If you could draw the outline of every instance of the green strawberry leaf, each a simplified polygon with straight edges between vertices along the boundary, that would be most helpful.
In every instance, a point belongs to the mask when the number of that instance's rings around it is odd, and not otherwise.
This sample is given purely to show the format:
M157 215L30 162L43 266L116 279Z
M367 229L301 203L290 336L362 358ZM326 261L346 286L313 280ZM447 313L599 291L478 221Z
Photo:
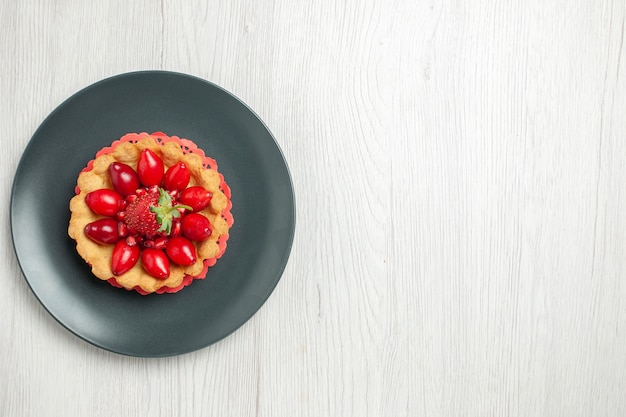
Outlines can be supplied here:
M179 218L182 214L178 211L180 208L192 211L192 207L180 204L172 207L172 197L166 191L159 187L159 193L160 193L157 206L151 206L150 209L156 215L157 222L160 226L157 232L164 232L169 235L171 232L173 218Z

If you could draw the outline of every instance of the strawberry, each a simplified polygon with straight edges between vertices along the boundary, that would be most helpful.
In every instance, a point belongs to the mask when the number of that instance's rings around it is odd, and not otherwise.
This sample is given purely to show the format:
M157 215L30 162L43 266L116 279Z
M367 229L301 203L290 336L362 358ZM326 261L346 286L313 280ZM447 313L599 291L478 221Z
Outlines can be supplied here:
M142 190L130 198L122 219L126 225L132 232L148 237L152 237L160 233L169 235L172 227L172 219L181 217L181 213L178 209L186 209L191 210L190 206L182 205L174 205L170 194L158 187L151 187Z
M156 216L151 210L151 207L158 205L159 194L155 191L147 191L147 192L132 196L128 199L129 201L124 213L123 220L126 225L132 232L147 236L151 236L156 235L160 227L157 221Z

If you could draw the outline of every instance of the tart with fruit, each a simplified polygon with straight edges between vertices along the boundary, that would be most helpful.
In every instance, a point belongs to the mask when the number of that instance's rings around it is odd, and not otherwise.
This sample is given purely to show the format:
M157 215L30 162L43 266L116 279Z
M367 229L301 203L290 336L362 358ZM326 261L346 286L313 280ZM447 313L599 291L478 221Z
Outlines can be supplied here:
M208 270L224 253L232 224L230 189L217 169L217 164L191 141L157 132L152 134L142 133L129 133L97 153L95 158L81 171L77 181L76 194L70 201L71 216L68 229L69 236L76 241L77 252L90 266L95 276L115 286L136 291L144 295L154 293L177 292L197 279L204 279Z

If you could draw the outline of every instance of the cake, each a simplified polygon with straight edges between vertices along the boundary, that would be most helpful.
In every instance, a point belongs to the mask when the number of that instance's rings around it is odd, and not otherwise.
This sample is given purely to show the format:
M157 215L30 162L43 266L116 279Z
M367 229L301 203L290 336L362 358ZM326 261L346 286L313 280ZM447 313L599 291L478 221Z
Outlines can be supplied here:
M197 279L204 279L208 271L224 253L232 224L230 189L217 169L217 163L189 140L156 132L151 134L143 133L129 133L99 151L79 174L74 196L70 202L71 215L67 234L76 242L76 251L91 268L94 276L114 286L136 291L142 295L177 292Z

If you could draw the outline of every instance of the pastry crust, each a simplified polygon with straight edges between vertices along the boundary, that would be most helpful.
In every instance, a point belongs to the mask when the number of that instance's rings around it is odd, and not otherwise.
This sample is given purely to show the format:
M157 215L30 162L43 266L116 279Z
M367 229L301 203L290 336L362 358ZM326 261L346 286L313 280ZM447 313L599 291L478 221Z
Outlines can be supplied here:
M158 133L148 134L126 134L113 147L103 149L96 157L79 175L76 188L77 194L70 201L71 216L68 229L69 236L76 241L76 249L80 256L91 266L93 274L101 280L114 280L113 285L117 284L129 290L134 289L143 294L158 292L171 292L183 288L185 277L204 278L207 260L211 265L224 251L229 229L230 206L229 191L221 189L226 185L217 170L203 165L203 157L193 152L186 153L178 142L185 144L193 144L188 141ZM165 279L157 279L145 272L140 261L128 272L114 277L111 267L111 257L114 245L101 245L88 238L84 232L86 225L103 217L92 212L84 201L87 193L103 188L113 189L108 172L109 165L115 161L124 163L136 170L141 151L147 147L163 160L166 169L182 160L187 166L191 175L189 187L196 185L202 186L213 194L210 205L200 213L209 219L212 226L212 235L202 242L193 242L197 252L197 261L189 266L171 264L169 277Z

